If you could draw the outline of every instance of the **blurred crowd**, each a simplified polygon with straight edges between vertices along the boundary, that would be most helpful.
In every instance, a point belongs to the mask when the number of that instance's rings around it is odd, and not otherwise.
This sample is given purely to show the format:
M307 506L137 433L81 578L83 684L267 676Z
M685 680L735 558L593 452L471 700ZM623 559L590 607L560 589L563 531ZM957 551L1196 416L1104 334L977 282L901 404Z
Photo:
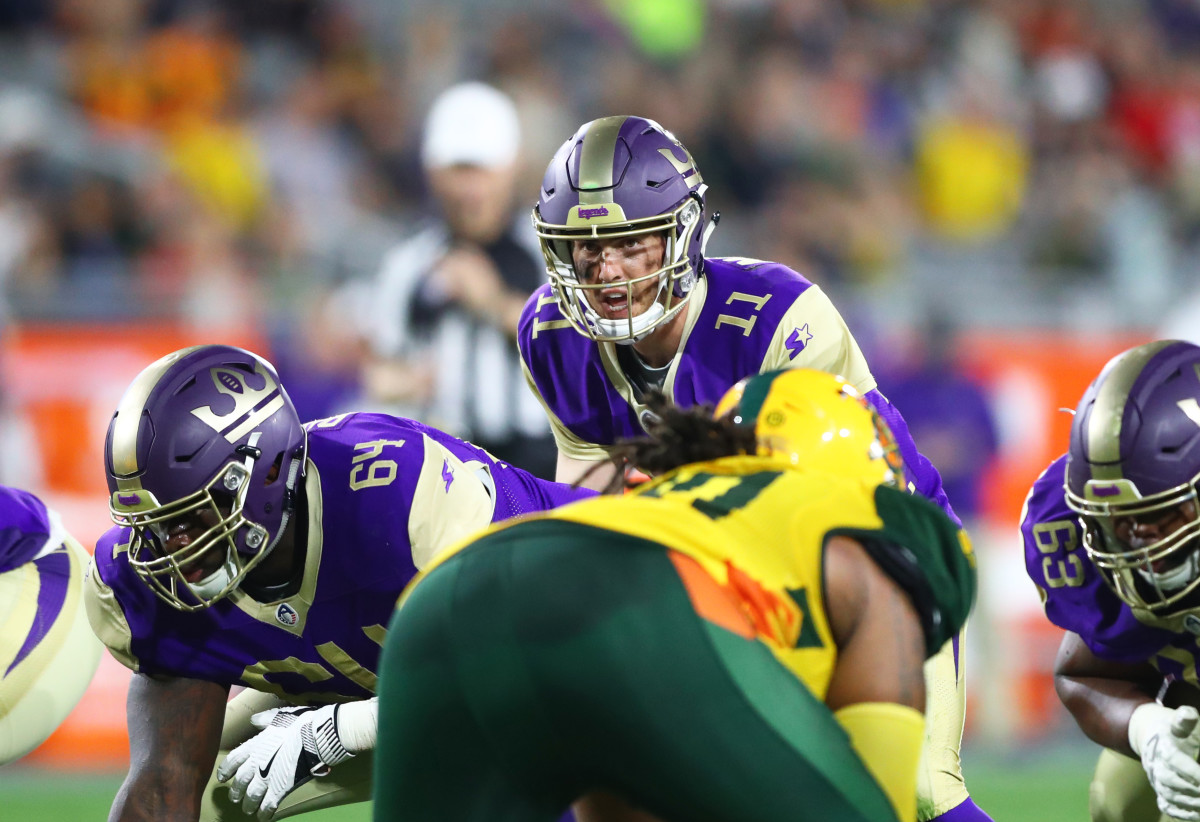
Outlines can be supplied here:
M1156 327L1197 274L1193 251L1200 240L1200 4L1187 0L522 0L393 3L371 0L4 0L0 2L0 286L9 320L163 317L212 332L265 324L281 346L337 378L359 356L371 285L388 248L412 231L431 206L419 159L422 120L436 94L458 81L482 78L515 99L523 128L517 211L533 204L545 162L580 122L609 113L634 113L658 119L693 151L723 220L709 250L784 261L830 291L851 320L884 328L935 313L962 323Z

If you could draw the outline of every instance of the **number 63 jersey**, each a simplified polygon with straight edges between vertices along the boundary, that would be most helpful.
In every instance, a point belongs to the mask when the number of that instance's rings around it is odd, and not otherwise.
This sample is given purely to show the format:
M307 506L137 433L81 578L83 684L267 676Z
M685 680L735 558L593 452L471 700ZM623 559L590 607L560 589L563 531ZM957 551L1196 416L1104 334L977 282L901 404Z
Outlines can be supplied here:
M1169 674L1195 684L1197 680L1197 637L1189 633L1178 633L1138 620L1130 608L1115 595L1092 564L1083 547L1083 527L1078 517L1065 503L1064 482L1067 457L1063 455L1053 462L1034 483L1026 499L1020 526L1027 572L1037 587L1048 619L1057 626L1078 635L1097 657L1127 664L1150 662L1165 675Z
M308 456L304 479L307 504L307 543L302 580L296 593L276 601L261 602L240 590L202 610L183 613L157 598L128 566L129 529L113 527L98 541L84 594L93 629L117 659L138 673L244 685L298 703L323 703L365 698L374 694L381 642L398 597L411 578L443 548L494 522L593 495L588 491L548 482L492 458L485 450L417 422L381 414L354 413L308 423Z

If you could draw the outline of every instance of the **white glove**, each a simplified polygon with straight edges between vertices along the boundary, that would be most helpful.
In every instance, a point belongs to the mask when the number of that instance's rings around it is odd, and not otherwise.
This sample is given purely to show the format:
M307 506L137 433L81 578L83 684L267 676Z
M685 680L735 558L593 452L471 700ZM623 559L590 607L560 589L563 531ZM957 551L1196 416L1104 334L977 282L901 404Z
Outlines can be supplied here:
M1128 728L1130 745L1140 758L1155 793L1160 811L1174 819L1183 820L1200 820L1200 765L1196 762L1200 751L1200 715L1195 707L1185 706L1173 709L1152 702L1138 706L1131 716Z
M269 820L289 793L312 778L328 775L332 767L374 746L378 703L373 699L343 705L309 706L271 709L254 714L250 719L253 725L264 730L231 751L217 770L217 781L224 782L232 778L229 788L231 802L239 802L247 815L257 812L259 820Z

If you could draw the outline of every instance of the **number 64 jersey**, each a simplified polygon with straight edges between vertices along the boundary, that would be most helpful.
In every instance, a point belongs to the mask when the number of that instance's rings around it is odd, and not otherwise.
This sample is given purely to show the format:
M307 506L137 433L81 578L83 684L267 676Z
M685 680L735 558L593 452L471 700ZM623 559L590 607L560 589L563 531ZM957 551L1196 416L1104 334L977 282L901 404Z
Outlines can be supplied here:
M136 672L157 676L193 678L274 693L293 703L327 703L368 697L374 694L379 653L386 626L404 586L439 550L494 522L593 495L588 491L545 481L494 459L484 450L415 421L380 414L356 413L308 423L308 456L304 479L307 504L307 542L302 582L294 595L262 603L240 590L202 610L184 613L159 600L128 566L129 529L113 527L98 542L84 595L93 629L117 659Z
M1197 683L1197 657L1200 652L1196 637L1189 633L1178 633L1139 621L1129 607L1119 600L1092 564L1083 547L1083 526L1065 502L1064 479L1067 457L1063 455L1053 462L1034 483L1026 500L1020 526L1027 573L1038 588L1048 619L1059 627L1077 634L1097 657L1123 663L1150 662L1165 675L1170 674L1193 683Z

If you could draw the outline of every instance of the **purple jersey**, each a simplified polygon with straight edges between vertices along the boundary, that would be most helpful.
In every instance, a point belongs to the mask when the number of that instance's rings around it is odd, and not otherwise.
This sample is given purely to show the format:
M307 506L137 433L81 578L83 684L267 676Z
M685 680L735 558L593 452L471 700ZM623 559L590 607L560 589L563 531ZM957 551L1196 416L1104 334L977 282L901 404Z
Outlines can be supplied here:
M66 535L42 502L30 492L6 486L0 486L0 573L10 571L59 546Z
M880 412L892 430L913 483L912 489L938 503L956 521L935 468L919 453L900 414L878 390L863 355L841 316L820 288L783 264L738 258L706 258L704 272L687 307L687 321L679 352L669 367L661 388L677 406L714 405L735 382L749 375L784 368L811 368L842 376L858 388ZM550 285L544 285L527 301L518 329L518 341L531 385L547 409L560 453L586 461L601 459L618 440L645 435L641 421L646 413L642 390L623 361L632 355L628 347L593 341L574 331L555 302Z
M1026 500L1020 528L1023 541L1027 572L1040 591L1047 616L1052 623L1079 636L1096 656L1121 663L1152 662L1161 672L1197 682L1196 658L1200 653L1196 637L1189 633L1176 633L1142 623L1108 586L1089 560L1082 546L1083 531L1078 516L1066 505L1064 487L1066 458L1064 454L1053 462L1035 482Z
M97 544L90 594L93 626L117 658L138 672L192 678L230 685L238 683L297 702L325 702L367 697L374 693L380 645L397 599L410 578L437 552L492 522L591 496L592 492L542 480L492 458L486 451L417 422L380 414L358 413L308 423L309 451L304 483L308 506L306 563L299 591L280 601L261 603L239 590L204 610L182 613L158 599L127 565L128 529L111 528Z

